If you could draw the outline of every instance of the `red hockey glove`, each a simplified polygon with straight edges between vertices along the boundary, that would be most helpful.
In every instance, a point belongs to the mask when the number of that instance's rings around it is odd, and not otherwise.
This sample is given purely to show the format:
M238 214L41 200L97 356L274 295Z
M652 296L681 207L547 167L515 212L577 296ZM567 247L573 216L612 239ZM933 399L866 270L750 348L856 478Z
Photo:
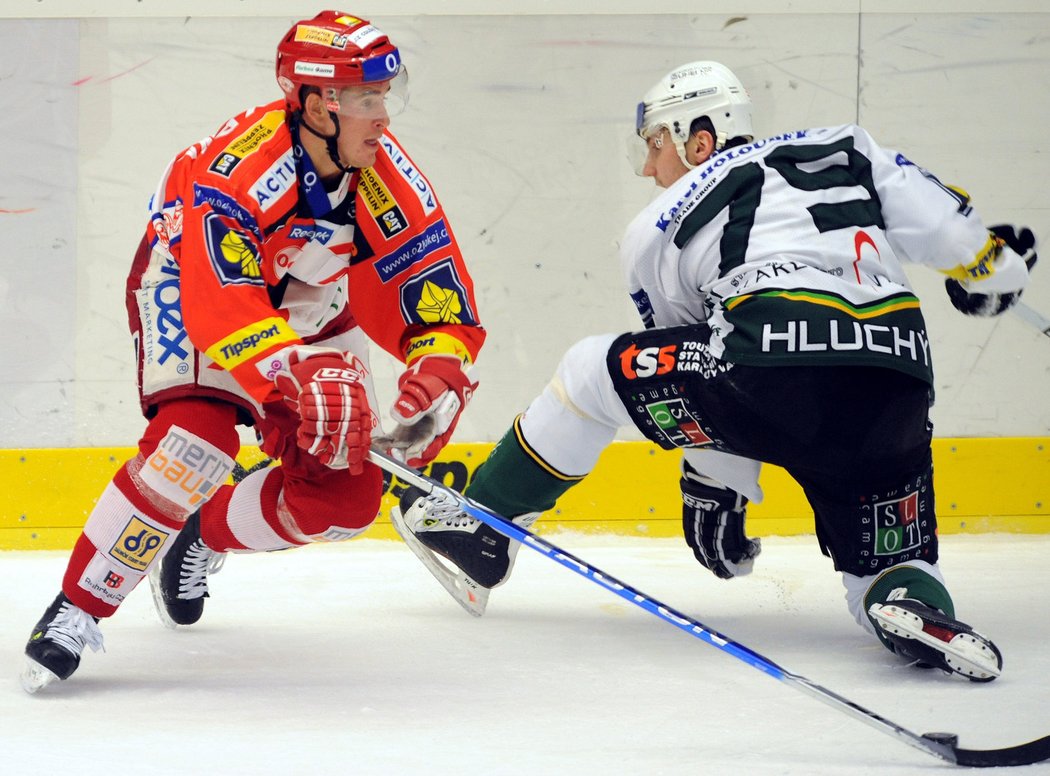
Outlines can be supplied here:
M398 381L400 392L391 409L391 414L397 425L392 435L379 443L393 455L404 460L409 466L420 468L434 459L449 440L462 413L478 384L464 370L461 360L455 356L433 354L422 357L403 373Z
M348 353L349 361L341 353L332 349L299 347L292 350L283 369L275 375L274 382L288 404L296 410L300 418L297 440L299 447L318 458L325 465L334 469L349 469L351 474L360 474L371 443L372 419L363 382L364 367L356 357Z

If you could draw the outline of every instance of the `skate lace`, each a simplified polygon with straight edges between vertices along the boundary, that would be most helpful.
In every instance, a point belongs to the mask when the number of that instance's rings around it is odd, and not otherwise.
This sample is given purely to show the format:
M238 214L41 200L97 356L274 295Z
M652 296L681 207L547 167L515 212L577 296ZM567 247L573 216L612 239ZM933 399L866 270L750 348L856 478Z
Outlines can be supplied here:
M67 602L62 604L58 613L48 626L45 637L77 656L81 654L85 646L89 646L94 653L103 648L103 636L93 617L71 603Z
M192 544L182 560L179 588L179 597L188 600L195 599L207 595L208 591L207 579L210 574L217 573L225 562L226 554L214 552L199 540Z
M426 496L425 512L429 520L440 523L450 528L464 528L479 522L461 510L457 502L441 493L437 492Z

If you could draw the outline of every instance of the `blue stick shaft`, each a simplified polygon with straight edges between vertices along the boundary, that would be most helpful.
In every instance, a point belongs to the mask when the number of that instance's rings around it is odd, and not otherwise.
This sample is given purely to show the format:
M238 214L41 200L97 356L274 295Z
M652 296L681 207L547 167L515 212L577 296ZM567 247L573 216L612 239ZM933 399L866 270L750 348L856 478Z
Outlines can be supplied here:
M786 670L767 658L681 612L653 598L470 499L441 483L380 452L373 451L368 455L372 462L406 482L421 488L428 493L437 493L454 502L464 512L510 538L542 554L648 612L749 665L765 674L788 684L808 695L876 729L929 754L951 763L958 762L957 749L953 745L921 736L799 675Z

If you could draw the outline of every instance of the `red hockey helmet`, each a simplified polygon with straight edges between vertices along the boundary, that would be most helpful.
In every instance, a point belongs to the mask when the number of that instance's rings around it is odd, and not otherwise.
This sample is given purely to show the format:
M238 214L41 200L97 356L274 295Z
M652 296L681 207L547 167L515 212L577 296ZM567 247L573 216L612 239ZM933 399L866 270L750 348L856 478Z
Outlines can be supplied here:
M276 63L277 80L292 111L301 109L300 88L305 85L317 86L328 103L346 86L391 81L391 96L399 96L406 92L405 83L407 76L402 65L399 52L386 35L366 20L334 10L320 12L314 19L298 21L278 44Z

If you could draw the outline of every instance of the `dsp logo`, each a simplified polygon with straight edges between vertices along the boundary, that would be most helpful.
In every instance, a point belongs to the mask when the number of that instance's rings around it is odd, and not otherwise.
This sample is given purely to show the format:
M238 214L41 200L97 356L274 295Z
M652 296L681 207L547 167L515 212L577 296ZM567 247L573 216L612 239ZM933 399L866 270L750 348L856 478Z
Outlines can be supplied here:
M109 550L109 555L129 567L141 572L145 571L170 535L143 521L133 515ZM108 587L117 588L123 584L123 577L111 572L106 575L104 582Z
M655 347L639 348L633 344L619 354L621 369L624 376L628 379L640 379L667 374L675 368L676 362L675 353L677 349L677 345L668 345L659 348Z

